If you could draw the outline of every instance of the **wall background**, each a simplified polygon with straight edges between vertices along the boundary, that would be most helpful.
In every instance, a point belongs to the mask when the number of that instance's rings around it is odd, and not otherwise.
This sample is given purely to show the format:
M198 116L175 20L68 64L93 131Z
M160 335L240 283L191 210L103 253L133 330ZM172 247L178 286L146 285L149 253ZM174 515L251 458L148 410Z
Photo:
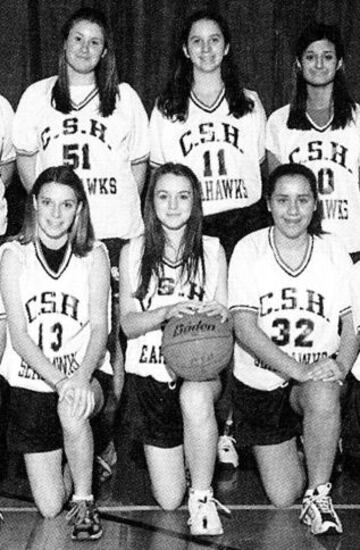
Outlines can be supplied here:
M217 8L227 19L232 33L232 45L241 80L245 86L258 92L268 114L288 102L292 92L293 82L293 57L291 49L297 36L304 26L314 19L322 22L339 24L344 39L346 52L346 71L348 83L355 99L360 103L360 2L356 0L82 0L0 0L0 91L11 103L15 109L22 93L28 85L35 81L57 73L58 54L61 41L60 30L67 17L79 7L92 6L104 11L113 27L120 79L129 82L139 94L149 114L156 98L169 76L170 62L184 18L192 12L205 7ZM8 234L15 234L20 228L23 215L25 192L16 176L7 193L9 208Z
M114 32L120 78L131 84L141 96L146 108L150 112L156 96L168 77L170 59L183 18L193 11L207 6L218 8L228 20L232 33L235 58L245 86L258 91L268 114L273 110L286 103L292 90L292 55L290 49L301 29L313 18L328 23L337 23L341 28L347 52L346 71L349 84L355 98L360 102L360 34L358 30L360 19L360 3L356 0L123 0L0 0L0 93L6 96L15 108L22 92L32 82L56 73L61 26L67 17L75 10L83 6L92 6L104 10L111 22Z

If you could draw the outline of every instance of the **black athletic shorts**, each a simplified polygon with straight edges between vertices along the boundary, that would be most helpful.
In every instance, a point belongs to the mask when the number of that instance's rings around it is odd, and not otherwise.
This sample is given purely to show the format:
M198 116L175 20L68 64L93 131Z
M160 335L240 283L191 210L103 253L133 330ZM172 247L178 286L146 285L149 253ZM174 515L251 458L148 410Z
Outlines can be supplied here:
M244 384L234 377L233 378L232 398L235 435L237 442L240 447L247 447L257 445L269 445L278 444L289 440L301 432L301 419L293 410L290 404L289 399L292 385L290 384L284 387L280 387L272 391L266 391L255 389Z
M11 387L10 394L8 438L8 448L14 452L27 453L49 452L63 448L63 438L61 426L57 411L58 396L57 392L39 392L17 387ZM104 378L112 376L100 371L94 373L94 377L98 380L103 391L105 403L108 394L106 387L108 385L103 383Z
M183 444L183 423L179 400L179 394L181 383L179 380L173 385L157 381L151 377L143 377L130 373L126 373L126 379L128 400L125 415L127 416L126 423L130 428L130 434L132 439L141 441L141 443L163 448L172 448Z

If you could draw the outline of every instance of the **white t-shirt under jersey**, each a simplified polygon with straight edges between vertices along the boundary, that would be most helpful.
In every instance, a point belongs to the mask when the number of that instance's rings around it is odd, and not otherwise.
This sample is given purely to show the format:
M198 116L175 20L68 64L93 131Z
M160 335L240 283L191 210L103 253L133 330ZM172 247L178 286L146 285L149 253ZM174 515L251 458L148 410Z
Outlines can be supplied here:
M99 96L97 88L91 88L83 99L77 103L69 114L63 114L51 105L51 93L57 77L53 76L33 84L24 92L15 115L13 134L14 145L19 153L27 155L37 154L36 174L51 166L70 164L82 180L89 199L91 215L97 239L118 238L127 239L141 234L143 227L138 189L130 165L145 161L149 155L148 119L139 97L128 84L122 83L119 87L119 95L114 112L106 118L99 114Z
M273 228L266 228L249 235L237 243L230 262L229 271L229 307L234 312L241 310L254 312L257 317L258 326L282 351L292 356L300 363L310 363L337 353L339 342L338 327L340 317L351 310L350 287L351 260L343 245L334 235L310 236L308 250L300 267L295 270L290 269L282 260L275 246ZM236 341L234 360L234 376L249 386L262 390L272 390L284 383L284 379L254 355L246 351Z

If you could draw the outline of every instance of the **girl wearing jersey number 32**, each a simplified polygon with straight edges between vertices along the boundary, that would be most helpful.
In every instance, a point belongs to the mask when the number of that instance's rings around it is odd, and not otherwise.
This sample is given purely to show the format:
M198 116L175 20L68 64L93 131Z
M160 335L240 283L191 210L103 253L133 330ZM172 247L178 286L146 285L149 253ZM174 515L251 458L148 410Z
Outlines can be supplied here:
M234 364L233 399L236 434L240 444L253 447L265 491L273 504L287 507L303 494L305 482L308 488L303 499L301 519L316 534L333 531L342 532L341 524L333 507L329 493L331 488L330 481L340 429L340 388L357 354L357 343L352 321L349 283L350 283L351 260L345 249L335 236L322 234L315 176L307 167L295 163L279 166L270 175L268 186L268 207L273 219L274 226L253 233L243 239L236 245L229 267L229 303L233 313L236 338ZM299 415L303 420L303 438L307 477L297 451L296 437L299 433Z

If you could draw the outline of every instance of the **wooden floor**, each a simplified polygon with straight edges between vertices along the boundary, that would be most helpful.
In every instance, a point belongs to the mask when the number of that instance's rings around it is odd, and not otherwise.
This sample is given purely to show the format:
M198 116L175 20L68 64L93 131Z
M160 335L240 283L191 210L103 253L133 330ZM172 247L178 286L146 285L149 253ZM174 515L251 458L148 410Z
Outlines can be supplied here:
M165 513L158 508L151 497L147 472L140 451L123 443L119 448L119 459L112 478L106 481L100 488L98 498L105 532L100 540L81 544L81 548L97 549L156 550L196 550L208 548L219 550L318 550L324 549L360 550L360 481L355 480L346 472L337 473L334 482L333 498L344 526L344 535L338 536L314 537L298 520L300 505L295 505L287 510L277 510L269 505L260 485L257 473L248 457L242 457L241 465L237 470L217 472L214 483L217 498L231 509L231 517L222 516L224 535L217 537L195 538L190 536L187 524L187 511L185 505L175 512ZM70 528L65 521L65 512L54 520L42 520L32 503L28 485L20 464L0 485L0 507L5 518L0 535L0 550L60 550L78 548L80 543L71 541Z

